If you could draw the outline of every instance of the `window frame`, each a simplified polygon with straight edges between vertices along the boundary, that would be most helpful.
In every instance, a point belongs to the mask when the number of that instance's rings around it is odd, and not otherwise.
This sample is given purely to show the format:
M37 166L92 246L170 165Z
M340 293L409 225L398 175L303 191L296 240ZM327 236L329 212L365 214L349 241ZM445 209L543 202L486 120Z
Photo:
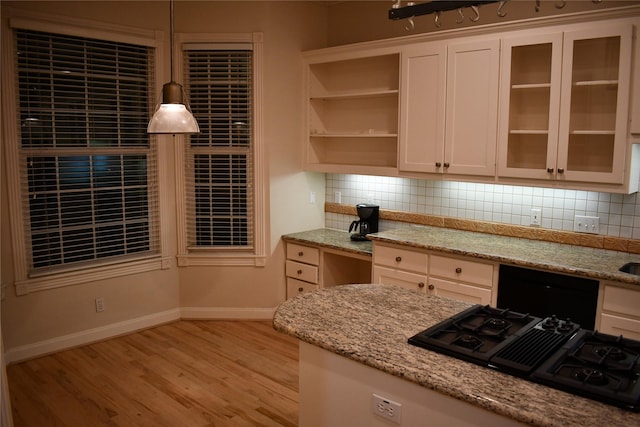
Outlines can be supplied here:
M113 24L107 24L88 20L49 15L7 8L8 19L2 20L2 56L3 72L1 77L2 91L2 129L4 142L4 153L7 181L7 198L12 235L13 263L16 294L22 295L37 291L56 288L138 273L171 268L171 260L168 252L169 240L165 233L160 233L159 240L160 249L157 255L144 253L137 257L122 261L97 260L90 265L70 266L61 270L48 273L29 275L26 251L28 247L24 227L26 221L21 190L19 157L20 149L17 143L19 134L17 115L17 89L14 83L16 78L15 67L15 46L14 29L32 30L71 36L86 37L109 41L135 44L155 49L155 60L152 65L156 79L153 96L159 95L164 77L162 72L164 35L162 31L140 29ZM157 144L155 151L157 167L155 171L158 189L166 188L169 184L167 176L168 172L164 163L169 154L168 148L156 142L156 136L152 136L151 144ZM157 219L160 230L166 229L166 217L162 214L171 208L165 191L158 191L158 206Z
M187 209L187 174L185 169L186 159L186 141L184 136L176 135L175 154L178 245L177 261L179 266L248 266L265 267L267 259L266 248L268 237L268 227L266 227L267 182L264 155L263 118L263 85L262 81L263 69L263 34L259 32L252 33L222 33L218 34L186 33L175 33L174 59L177 81L184 81L183 64L183 44L240 43L252 43L253 57L253 171L254 247L252 252L239 251L232 246L225 248L189 250L187 232L189 219Z

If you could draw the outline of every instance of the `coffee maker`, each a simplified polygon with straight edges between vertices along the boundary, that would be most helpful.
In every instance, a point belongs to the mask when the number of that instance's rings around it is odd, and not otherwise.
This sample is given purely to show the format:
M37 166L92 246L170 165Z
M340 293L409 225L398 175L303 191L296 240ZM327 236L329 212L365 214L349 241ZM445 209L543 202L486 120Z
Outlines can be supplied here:
M350 235L351 240L360 241L367 240L366 234L378 232L379 210L379 205L361 203L356 205L357 212L359 219L350 223L349 232L356 231Z

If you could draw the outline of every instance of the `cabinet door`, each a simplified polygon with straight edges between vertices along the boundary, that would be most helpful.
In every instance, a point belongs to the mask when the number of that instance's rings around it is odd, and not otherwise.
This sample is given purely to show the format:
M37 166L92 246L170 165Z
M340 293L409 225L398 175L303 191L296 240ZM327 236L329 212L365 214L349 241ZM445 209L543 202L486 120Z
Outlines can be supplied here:
M499 40L488 40L448 45L447 56L447 84L444 170L446 173L489 176L495 176L497 138L498 90L499 74Z
M444 157L444 129L446 62L446 45L442 43L427 43L404 49L401 56L401 90L400 115L401 119L399 149L399 169L407 171L427 172L434 173L443 171L442 165Z
M624 177L628 117L632 48L632 26L628 24L602 27L579 31L566 32L564 36L559 141L557 168L557 179L562 180L608 183L624 183Z
M562 32L553 34L533 35L503 39L502 44L501 69L501 89L498 170L498 176L543 179L554 179L555 175L558 135L562 49Z
M375 266L374 265L372 277L373 283L378 284L394 285L420 292L425 292L425 284L427 280L426 275L423 275L401 271L383 267Z
M450 298L473 303L486 305L491 303L491 289L488 289L450 281L434 278L429 278L429 294Z

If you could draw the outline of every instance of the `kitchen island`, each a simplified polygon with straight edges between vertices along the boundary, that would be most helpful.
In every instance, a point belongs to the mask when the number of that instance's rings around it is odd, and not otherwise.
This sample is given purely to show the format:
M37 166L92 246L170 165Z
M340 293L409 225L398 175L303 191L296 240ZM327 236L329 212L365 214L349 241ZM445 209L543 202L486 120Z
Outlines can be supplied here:
M597 426L640 426L640 414L631 412L530 382L430 351L409 345L407 338L469 307L469 303L417 293L393 286L360 284L341 286L301 294L285 302L277 310L273 318L274 329L300 339L300 425L334 425L340 419L343 425L358 426L393 425L371 412L372 393L376 393L403 405L401 426L415 425L416 414L429 416L422 425L472 425Z

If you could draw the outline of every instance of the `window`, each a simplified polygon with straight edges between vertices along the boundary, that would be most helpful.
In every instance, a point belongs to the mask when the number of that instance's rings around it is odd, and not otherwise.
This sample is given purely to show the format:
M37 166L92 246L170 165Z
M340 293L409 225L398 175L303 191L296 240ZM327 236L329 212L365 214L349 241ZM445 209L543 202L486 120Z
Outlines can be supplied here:
M212 257L227 263L246 258L241 264L260 263L257 259L264 256L263 217L263 202L261 176L261 150L258 111L257 88L260 52L253 39L246 42L186 42L182 44L182 65L184 86L193 112L200 126L201 133L186 137L184 144L184 222L182 255L183 265L194 262L197 257Z
M158 179L155 143L151 144L146 128L155 95L155 57L152 43L139 44L37 30L37 24L29 24L22 28L19 24L12 32L15 93L13 98L18 125L14 136L8 139L12 144L9 169L17 171L17 197L21 200L19 214L20 232L14 237L23 255L17 277L25 282L35 278L61 274L65 282L71 283L68 273L109 266L122 270L122 263L160 257ZM55 283L44 287L56 287Z

